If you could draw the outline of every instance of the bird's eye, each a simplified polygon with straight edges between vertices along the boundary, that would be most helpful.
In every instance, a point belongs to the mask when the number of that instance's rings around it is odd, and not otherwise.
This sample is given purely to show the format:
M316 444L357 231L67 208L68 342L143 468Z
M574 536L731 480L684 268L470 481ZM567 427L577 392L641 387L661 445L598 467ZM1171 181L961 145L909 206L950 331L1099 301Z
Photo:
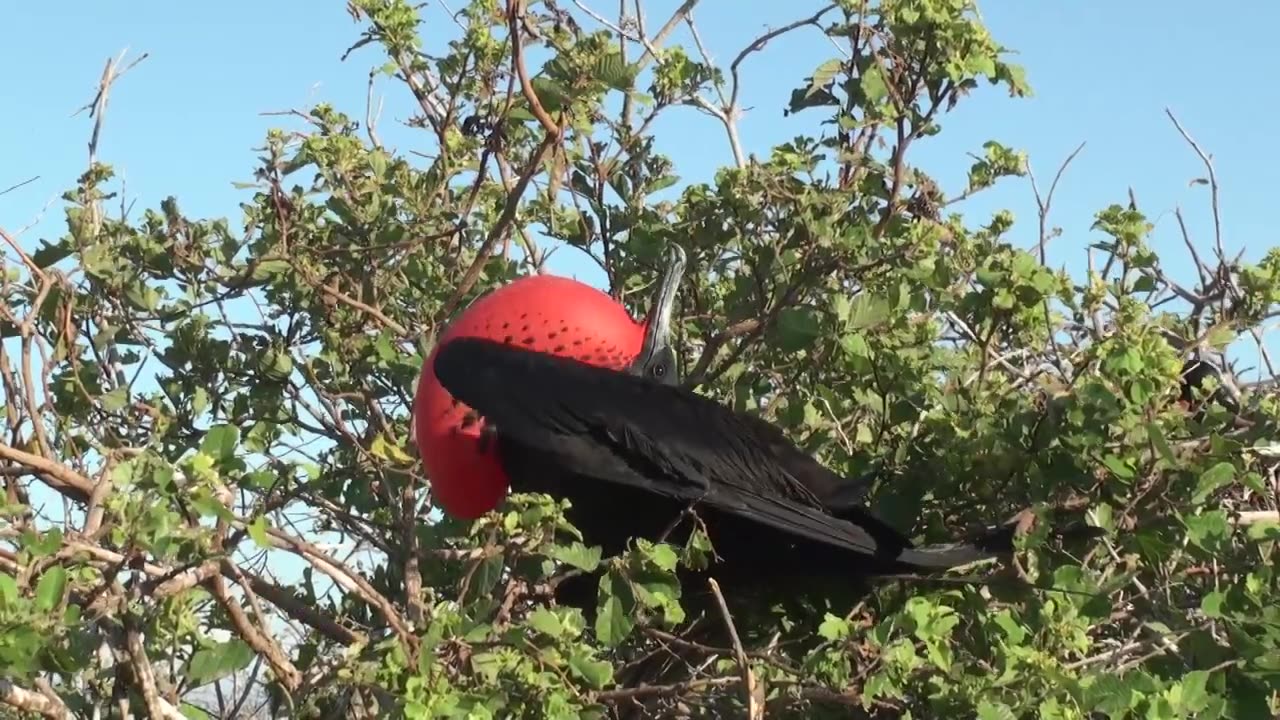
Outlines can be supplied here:
M662 364L655 366L652 370L653 374L657 377L662 377L665 373L665 368Z

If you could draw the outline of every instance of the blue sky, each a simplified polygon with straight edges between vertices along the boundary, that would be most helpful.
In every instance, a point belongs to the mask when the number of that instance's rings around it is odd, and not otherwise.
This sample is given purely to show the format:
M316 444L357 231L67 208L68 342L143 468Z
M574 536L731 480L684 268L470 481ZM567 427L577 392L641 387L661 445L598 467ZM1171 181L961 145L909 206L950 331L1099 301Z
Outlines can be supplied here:
M1270 248L1271 193L1277 185L1277 142L1270 130L1280 61L1268 35L1280 20L1280 4L1223 2L1211 13L1187 1L1130 0L1125 3L988 0L980 8L996 39L1016 51L1036 92L1035 99L1015 100L984 86L945 120L943 135L921 143L914 158L953 192L961 189L971 153L990 138L1027 151L1045 186L1060 162L1082 140L1089 143L1058 189L1053 218L1066 232L1053 242L1054 263L1079 268L1094 212L1112 202L1124 202L1130 185L1150 217L1160 216L1155 242L1172 260L1183 255L1170 211L1181 202L1201 246L1211 242L1206 191L1187 182L1202 173L1197 160L1162 113L1167 105L1216 160L1228 248L1248 247L1251 258ZM265 129L293 122L259 114L328 101L358 117L363 116L367 71L382 61L375 47L358 51L344 63L338 59L359 33L340 1L282 0L271 2L170 3L147 0L127 4L51 2L18 4L8 12L11 31L0 48L0 94L6 110L0 117L0 189L38 175L37 181L0 197L0 225L11 231L29 224L84 169L90 120L72 113L91 98L105 60L128 46L130 56L151 55L114 89L101 147L102 159L117 166L139 211L173 193L191 214L239 218L238 204L249 192L232 188L231 182L249 180ZM803 30L773 42L745 65L744 105L751 109L739 123L745 148L762 156L773 145L814 129L814 115L784 118L780 109L792 86L836 51L813 30ZM821 4L704 1L695 16L710 52L723 63L763 30L810 12ZM655 128L685 181L706 180L732 157L717 122L690 110L673 111ZM963 209L975 224L998 206L1013 209L1020 220L1013 237L1029 245L1035 238L1034 202L1026 181L1009 181ZM382 81L378 90L388 92L381 128L384 139L404 152L426 141L397 123L407 117L410 100L401 87ZM423 9L427 44L436 47L455 31L446 11L434 1ZM57 204L22 238L25 245L64 231ZM561 252L553 262L556 271L596 280L588 264ZM645 5L648 24L657 26L679 1L651 1ZM617 5L593 0L602 13Z
M1212 12L1185 0L1065 1L987 0L980 8L996 40L1017 51L1037 96L1018 101L984 86L944 120L944 133L920 143L913 161L934 175L949 193L961 191L972 153L990 138L1027 151L1044 188L1061 162L1082 141L1089 143L1058 187L1052 220L1066 232L1052 242L1051 263L1081 271L1094 213L1112 203L1125 203L1131 186L1148 216L1159 219L1153 242L1179 278L1192 277L1171 211L1181 203L1200 248L1213 243L1207 191L1187 183L1203 174L1200 163L1163 114L1168 106L1215 160L1222 189L1223 226L1228 250L1259 258L1271 245L1280 144L1270 127L1279 102L1280 57L1271 37L1280 22L1280 3L1221 2ZM65 232L57 198L85 168L90 119L72 114L91 99L106 59L129 47L128 58L150 55L113 89L99 155L117 168L138 213L172 194L190 215L240 218L239 204L251 191L233 189L232 182L250 180L265 132L272 126L297 127L290 119L260 115L325 101L363 119L368 71L383 61L376 48L366 48L342 63L339 57L360 33L341 3L310 0L94 3L16 3L5 13L9 30L0 46L0 190L38 175L39 179L0 197L0 226L12 232L36 221L20 240L29 247ZM803 30L775 41L744 65L742 140L746 150L764 156L773 145L815 130L816 113L784 118L781 109L792 88L836 50L814 30ZM817 10L820 2L704 1L695 16L710 53L724 64L765 29ZM718 122L690 110L676 110L654 127L685 181L705 181L733 159ZM1030 248L1037 238L1035 207L1029 183L1013 179L961 208L975 225L1001 207L1016 212L1015 241ZM426 138L402 126L412 102L403 88L382 78L377 91L388 93L380 129L384 141L401 152L427 147ZM436 49L456 31L439 2L424 7L426 44ZM563 251L553 259L553 270L599 283L599 274L584 260ZM651 29L666 19L680 0L649 1L645 9ZM598 11L616 8L616 3L590 0Z

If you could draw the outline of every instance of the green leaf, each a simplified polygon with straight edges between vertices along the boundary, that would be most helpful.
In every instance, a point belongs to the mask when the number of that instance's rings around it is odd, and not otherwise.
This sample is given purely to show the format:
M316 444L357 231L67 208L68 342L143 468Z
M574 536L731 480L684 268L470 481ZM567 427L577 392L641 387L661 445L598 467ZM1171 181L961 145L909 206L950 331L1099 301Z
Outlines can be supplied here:
M841 347L843 351L851 357L862 358L869 358L871 355L871 350L865 338L862 334L853 333L842 336L841 341Z
M192 397L192 412L197 416L203 414L209 405L209 396L207 390L202 387L196 387Z
M199 687L232 674L247 667L254 657L254 652L246 643L238 639L233 639L225 643L219 643L196 651L192 656L187 669L187 675L192 682L192 687Z
M109 412L117 412L124 408L128 402L128 389L124 386L120 386L101 396L100 401L103 409Z
M822 335L822 329L821 318L817 310L807 307L784 308L779 314L777 322L778 345L782 350L790 352L808 348Z
M38 559L52 555L63 546L63 534L61 529L57 527L52 527L47 532L39 533L28 531L23 533L23 547L33 558Z
M1188 530L1188 539L1194 544L1208 552L1212 553L1217 551L1221 543L1230 533L1225 511L1217 510L1197 516L1188 516L1183 518Z
M552 547L549 552L549 556L556 560L587 572L594 572L599 565L602 555L601 548L597 546L589 547L578 540L567 546L557 545Z
M497 653L489 652L482 652L471 655L471 664L473 672L485 679L490 684L496 682L498 675L502 668L503 664L501 657Z
M20 593L15 578L11 575L4 573L0 573L0 609L11 609L16 608L20 599Z
M1207 334L1207 342L1217 350L1222 351L1226 349L1235 339L1237 335L1236 331L1230 323L1223 323L1214 326Z
M1136 475L1128 460L1112 455L1108 455L1102 458L1103 464L1114 474L1123 480L1130 480Z
M501 578L506 565L503 555L494 555L481 560L471 581L471 587L474 592L482 595L491 591Z
M256 281L267 281L290 272L292 268L288 261L284 260L266 260L259 262L253 266L252 279Z
M599 589L599 603L595 627L595 632L598 639L608 647L616 647L630 634L634 626L632 614L635 604L635 598L626 579L611 569L600 578Z
M595 690L604 689L613 679L613 666L607 662L595 660L584 651L577 651L569 657L569 666L570 672L586 682L588 686Z
M552 113L560 111L571 100L571 96L561 83L546 77L532 77L531 82L539 101L547 112Z
M843 63L839 58L825 61L814 70L810 81L808 89L805 94L806 98L827 87L841 71Z
M225 505L214 496L203 491L189 498L190 505L203 517L214 517L221 521L230 523L235 521L235 517Z
M1012 645L1021 645L1027 634L1027 630L1013 618L1012 613L1007 609L1003 609L994 618L995 623L1000 627Z
M881 324L887 320L891 311L890 302L884 297L864 292L854 298L847 325L848 328L861 330L871 328Z
M632 618L620 599L614 596L609 596L599 608L595 625L595 630L597 638L608 647L616 647L629 635L634 625Z
M539 607L528 616L528 624L536 630L552 638L559 638L562 634L564 629L558 615L554 612L544 607Z
M1247 531L1247 535L1251 540L1260 541L1269 541L1280 540L1280 522L1274 521L1265 521L1250 524Z
M1181 709L1194 712L1202 710L1207 706L1210 698L1207 687L1210 676L1207 671L1192 671L1183 676L1180 684L1181 688Z
M594 78L615 90L625 91L631 88L636 76L636 67L627 63L620 52L612 52L601 57L595 62Z
M35 605L38 611L50 612L62 602L67 583L67 572L61 565L53 565L40 576L35 593Z
M248 533L257 546L264 549L271 547L268 531L268 526L265 516L257 516L247 527Z
M210 428L203 439L200 447L200 451L212 458L219 461L233 458L239 442L239 428L233 425L221 424Z
M1212 591L1205 596L1201 602L1201 609L1207 617L1218 618L1222 617L1222 607L1226 597L1224 593L1217 591Z
M885 79L877 66L871 66L864 71L859 81L859 85L868 105L873 106L883 101L888 95L888 88Z
M192 720L210 720L215 717L208 711L200 707L184 701L180 704L179 711L183 716Z
M64 239L50 245L47 241L41 240L41 246L30 255L37 268L46 269L69 256L74 252L74 246Z
M818 629L818 634L825 639L829 641L834 641L846 637L849 633L849 624L842 618L834 615L830 613L826 613L823 620Z
M673 546L667 543L658 543L649 547L645 553L647 559L659 568L672 573L676 568L679 560L679 556Z
M1146 426L1148 437L1157 451L1166 463L1172 466L1177 466L1177 461L1172 449L1168 443L1162 430L1159 425L1153 422L1147 422Z
M1009 706L1002 703L989 701L984 699L980 701L977 707L977 715L980 720L1017 720L1017 717Z
M1224 461L1216 464L1200 476L1195 493L1192 498L1192 502L1197 504L1203 503L1208 496L1218 489L1230 483L1234 478L1235 469L1233 464Z

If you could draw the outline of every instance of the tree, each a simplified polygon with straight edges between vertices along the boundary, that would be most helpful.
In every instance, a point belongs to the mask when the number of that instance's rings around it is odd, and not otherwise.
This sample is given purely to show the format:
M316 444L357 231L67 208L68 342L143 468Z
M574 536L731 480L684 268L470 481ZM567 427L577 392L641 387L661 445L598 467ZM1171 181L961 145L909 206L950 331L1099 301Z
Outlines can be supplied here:
M967 222L953 205L1003 180L1030 176L1026 155L992 140L970 169L968 187L946 191L908 161L915 140L939 132L948 111L984 82L1025 97L1030 86L964 0L841 1L749 43L727 68L667 40L697 4L688 1L656 31L628 11L615 22L580 4L473 1L456 15L465 39L428 53L416 9L402 0L351 0L349 9L386 60L381 69L416 98L428 160L387 152L373 124L322 105L297 114L306 132L270 132L242 223L187 217L173 198L134 221L109 214L114 174L96 161L66 196L67 234L31 249L6 234L1 466L6 493L0 529L0 701L12 709L58 718L104 709L164 716L633 717L647 715L810 717L1261 717L1280 710L1274 543L1280 532L1274 438L1280 413L1270 382L1244 387L1237 407L1219 388L1241 385L1230 371L1207 379L1179 403L1179 376L1188 355L1256 336L1280 299L1280 250L1253 266L1226 255L1219 237L1195 253L1198 281L1177 284L1145 242L1151 225L1133 201L1099 210L1088 270L1080 277L1045 266L1052 187L1034 185L1041 209L1037 247L1016 247L1009 213ZM683 372L700 391L767 417L834 468L852 475L880 464L875 510L925 541L953 537L956 529L1051 505L1083 513L1107 535L1084 549L1049 544L1041 528L1024 535L1014 567L976 569L1036 585L883 581L859 599L808 597L802 606L687 617L674 568L703 560L705 538L680 548L641 542L620 558L605 558L576 540L554 499L523 496L472 524L439 517L409 439L408 399L433 337L454 313L487 290L540 267L553 247L590 254L627 302L656 274L663 246L684 245L692 268L679 308ZM786 111L823 115L827 129L750 158L735 131L743 60L782 32L823 33L842 50L800 82ZM723 124L736 164L664 201L679 168L653 150L653 118L687 106ZM544 589L552 575L605 566L595 617L547 604ZM1207 155L1186 137L1205 163L1215 214L1218 184Z

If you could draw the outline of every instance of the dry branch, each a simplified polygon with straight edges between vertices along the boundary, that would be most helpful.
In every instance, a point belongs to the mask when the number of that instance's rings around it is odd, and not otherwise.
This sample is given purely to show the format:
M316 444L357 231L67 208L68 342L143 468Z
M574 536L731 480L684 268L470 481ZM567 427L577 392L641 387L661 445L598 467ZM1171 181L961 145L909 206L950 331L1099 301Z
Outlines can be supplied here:
M42 716L51 720L71 720L75 717L61 699L54 696L50 696L24 689L5 678L0 678L0 702L5 704L17 710Z

